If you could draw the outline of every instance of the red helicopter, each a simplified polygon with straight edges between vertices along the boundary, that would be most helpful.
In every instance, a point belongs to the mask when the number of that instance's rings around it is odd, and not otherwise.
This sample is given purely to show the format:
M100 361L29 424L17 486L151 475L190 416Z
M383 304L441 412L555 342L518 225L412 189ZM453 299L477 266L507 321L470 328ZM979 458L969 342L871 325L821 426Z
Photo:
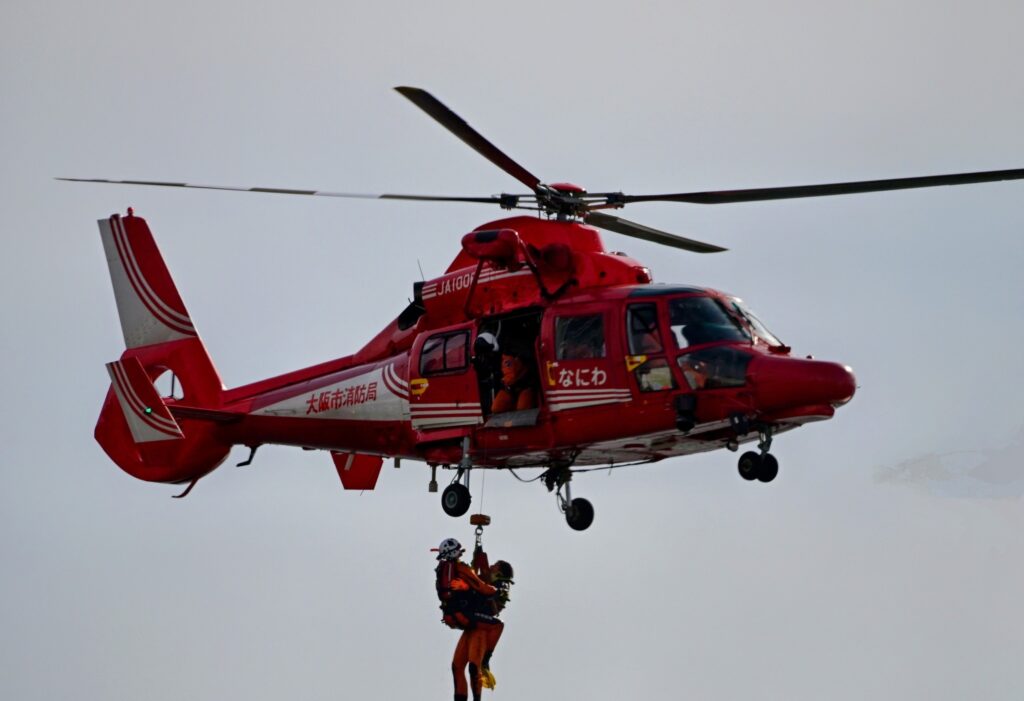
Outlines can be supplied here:
M529 193L476 197L357 194L271 188L238 188L149 181L69 180L327 196L493 204L536 213L489 222L462 237L461 249L443 276L413 285L413 299L405 310L355 354L237 388L225 388L162 259L146 221L129 212L99 221L127 350L107 367L112 380L94 434L107 455L127 473L144 480L188 485L182 496L226 459L233 445L249 446L249 465L261 444L278 444L330 451L345 489L374 489L384 458L421 460L431 468L430 492L437 491L437 467L454 470L454 477L442 493L442 507L450 516L462 516L470 507L469 477L474 469L538 468L572 529L584 530L593 522L593 506L569 490L574 474L600 467L623 466L757 442L737 460L740 475L746 480L773 481L780 466L770 450L777 434L830 417L855 394L855 377L847 365L796 357L737 297L700 286L654 284L649 269L631 257L604 249L598 228L697 253L720 252L723 248L648 227L605 213L638 202L665 201L713 204L845 194L1024 178L1024 169L786 187L648 195L588 191L568 183L544 184L426 91L399 86L401 93L456 136L529 189ZM162 397L154 382L167 372L181 388Z

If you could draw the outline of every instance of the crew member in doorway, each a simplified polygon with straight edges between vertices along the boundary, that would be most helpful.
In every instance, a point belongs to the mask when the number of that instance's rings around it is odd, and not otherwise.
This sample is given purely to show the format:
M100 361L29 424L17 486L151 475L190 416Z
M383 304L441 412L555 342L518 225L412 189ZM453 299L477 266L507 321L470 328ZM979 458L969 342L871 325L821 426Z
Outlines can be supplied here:
M509 350L503 353L501 360L501 379L502 387L496 396L492 405L492 409L495 414L512 411L517 411L531 409L537 407L537 398L528 356Z
M472 363L477 374L480 389L481 407L484 415L490 415L494 397L502 389L501 372L501 366L502 358L497 339L492 332L483 332L478 335L474 343Z

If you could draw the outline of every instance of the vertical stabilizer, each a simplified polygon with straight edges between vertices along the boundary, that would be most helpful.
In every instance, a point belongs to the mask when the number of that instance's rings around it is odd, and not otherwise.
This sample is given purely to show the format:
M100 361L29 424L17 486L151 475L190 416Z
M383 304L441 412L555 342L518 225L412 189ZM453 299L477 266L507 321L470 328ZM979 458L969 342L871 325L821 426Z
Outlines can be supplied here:
M128 216L123 218L116 214L98 223L112 281L126 347L130 349L198 336L194 326L144 219L134 216L130 209Z

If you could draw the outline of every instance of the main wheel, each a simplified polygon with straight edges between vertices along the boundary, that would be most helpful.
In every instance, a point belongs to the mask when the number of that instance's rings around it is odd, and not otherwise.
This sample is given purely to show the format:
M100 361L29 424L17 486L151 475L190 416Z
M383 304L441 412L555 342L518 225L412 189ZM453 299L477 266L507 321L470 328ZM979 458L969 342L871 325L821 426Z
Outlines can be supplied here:
M580 531L586 530L592 524L594 517L594 510L592 505L588 500L581 498L575 498L571 502L566 512L566 519L568 524L573 530Z
M762 461L761 455L757 452L749 451L741 455L738 462L738 470L741 477L746 480L751 481L757 479L759 474Z
M777 476L779 469L779 465L777 460L772 454L765 454L761 459L761 464L757 473L757 479L764 483L770 482Z
M463 485L459 483L453 483L444 489L442 495L442 507L446 514L453 517L459 517L465 514L469 510L471 502L471 496L469 490Z

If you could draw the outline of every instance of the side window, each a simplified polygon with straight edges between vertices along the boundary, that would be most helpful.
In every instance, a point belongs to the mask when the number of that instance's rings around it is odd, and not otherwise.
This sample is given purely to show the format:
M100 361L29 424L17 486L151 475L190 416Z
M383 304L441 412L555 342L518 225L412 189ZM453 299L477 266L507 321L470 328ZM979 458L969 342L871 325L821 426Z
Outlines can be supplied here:
M422 348L420 358L420 375L426 375L444 371L444 336L434 336L426 341Z
M558 360L567 360L603 358L606 354L603 318L603 314L596 314L583 316L561 317L556 318L556 354Z
M452 370L465 369L467 366L467 355L468 335L467 331L449 336L445 340L445 369L450 371Z
M420 374L424 376L467 369L468 365L467 353L468 341L468 330L454 333L437 335L430 338L423 345L420 356Z
M629 345L630 353L634 355L642 355L659 353L663 352L663 347L658 326L657 310L655 304L635 304L629 306L627 315L629 334Z
M640 390L644 392L651 392L675 389L675 382L668 361L663 356L649 360L634 371Z
M634 356L648 356L644 362L633 371L639 388L643 392L652 392L675 389L676 386L668 360L663 356L664 348L660 332L656 305L649 303L630 305L627 309L628 342L630 353Z

